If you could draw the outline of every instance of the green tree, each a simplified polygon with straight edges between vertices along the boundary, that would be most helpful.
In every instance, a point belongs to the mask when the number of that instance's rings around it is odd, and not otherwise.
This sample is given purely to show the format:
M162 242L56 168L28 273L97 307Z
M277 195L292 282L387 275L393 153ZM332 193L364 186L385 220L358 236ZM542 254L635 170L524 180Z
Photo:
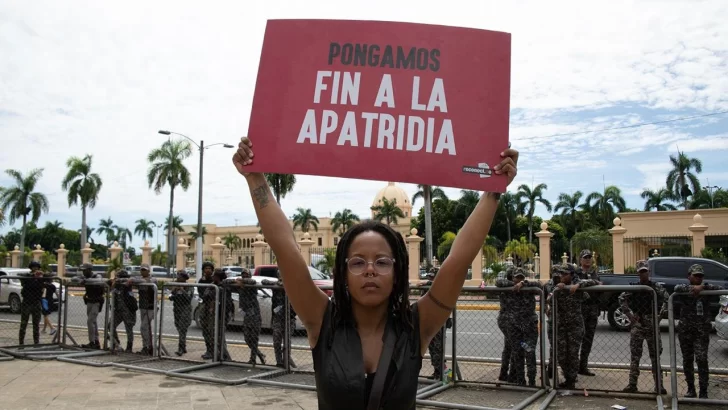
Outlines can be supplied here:
M448 231L444 233L441 237L437 250L438 257L440 261L444 261L447 257L456 238L456 234Z
M332 231L339 232L339 236L343 235L346 231L360 221L359 216L353 213L350 209L347 208L342 211L337 212L334 216L331 221L332 227Z
M537 203L540 203L545 206L548 212L552 211L551 203L543 197L544 192L548 189L547 184L542 183L532 188L525 184L520 185L516 194L516 198L518 202L518 209L519 213L526 216L529 224L528 228L528 239L529 243L533 242L533 219Z
M296 176L292 174L279 174L271 173L269 174L265 174L265 177L273 193L276 198L277 203L280 205L281 198L285 198L286 195L292 191L296 183Z
M106 219L102 219L99 223L99 227L95 231L100 235L105 235L106 240L105 244L108 246L113 243L116 237L116 226L110 216Z
M87 154L82 158L73 156L68 159L66 163L68 170L62 182L62 189L68 193L67 199L69 207L80 203L82 210L81 247L83 248L87 242L88 235L86 230L87 224L87 209L93 209L96 205L100 191L103 185L99 174L91 172L93 156Z
M669 190L663 188L655 191L648 189L644 189L640 196L645 200L644 211L650 211L653 209L656 211L661 211L676 210L677 208L672 204L666 201L672 200L673 196Z
M403 218L405 217L402 209L397 206L397 202L396 198L391 200L387 198L381 198L381 204L376 205L371 207L371 210L374 211L374 215L373 220L380 221L385 220L387 224L391 226L392 223L398 224L398 218Z
M537 250L535 245L527 241L523 235L519 240L512 240L506 243L504 254L514 257L514 264L518 266L522 266L522 264L528 260L533 259Z
M440 187L432 187L428 185L417 184L418 190L413 196L411 202L413 207L417 199L423 198L425 204L424 208L425 212L424 216L425 220L425 252L427 260L431 260L433 256L433 243L432 228L431 224L432 218L431 214L432 210L432 202L433 198L442 199L448 199L445 193Z
M329 248L325 249L321 259L318 260L315 267L324 273L329 274L333 273L333 268L335 264L335 253L336 253L335 249Z
M21 250L25 249L25 245L26 225L29 217L31 222L36 223L42 214L49 212L48 198L40 192L35 192L36 186L42 175L44 169L34 169L26 176L16 170L9 169L5 171L13 180L15 185L4 189L0 194L0 208L4 209L7 214L7 219L11 225L18 219L22 219L22 231L20 239L20 246ZM24 265L24 255L20 254L20 266Z
M578 190L571 195L564 193L560 193L558 197L558 201L553 209L555 213L561 211L562 221L569 223L565 226L574 234L579 231L583 224L583 214L580 212L585 208L585 204L581 202L584 193Z
M708 190L704 188L694 194L690 202L690 209L702 209L721 208L728 207L728 191L720 189L717 190L711 194Z
M510 241L512 238L512 231L511 233L512 226L518 215L518 201L515 195L507 191L501 195L501 196L496 213L496 220L491 231L495 232L499 231L499 223L504 224L506 233L504 237L506 241Z
M183 219L179 216L174 216L173 219L172 227L171 231L174 233L178 233L185 232L185 231L182 225L183 223ZM168 230L170 230L169 225L169 217L167 217L163 226L163 229Z
M201 237L203 245L205 242L205 235L209 234L204 224L202 227L201 234L198 234L197 229L197 227L192 228L191 232L189 233L193 241L196 241L198 237Z
M120 246L125 250L127 246L127 238L130 242L132 239L132 233L128 228L119 226L115 226L116 233L115 234L115 240L119 242Z
M232 256L232 251L242 248L242 239L238 236L232 233L229 233L222 238L222 242L229 251L229 255Z
M141 218L136 221L136 225L134 229L134 234L141 236L144 242L148 237L153 237L153 229L155 226L155 222Z
M296 227L300 227L302 232L308 232L312 228L317 231L318 229L319 220L312 212L310 208L306 209L298 207L296 213L293 217L293 228L295 231Z
M688 198L702 189L696 174L702 173L702 162L698 159L694 158L690 158L682 152L678 152L677 157L672 155L669 156L672 168L668 173L666 180L666 188L671 191L674 198L682 200L683 209L688 209ZM692 172L694 169L695 173Z
M621 194L621 190L615 186L607 186L602 193L597 192L593 192L588 195L586 199L587 204L586 209L590 212L602 229L609 229L618 212L625 212L626 208L626 204L624 199Z
M153 188L156 194L160 194L165 185L170 187L170 203L168 221L173 220L174 196L175 189L179 187L186 191L189 187L191 183L191 176L183 161L191 155L192 151L189 142L182 140L167 140L160 147L155 149L150 152L147 159L150 165L147 175L148 184L150 189ZM167 247L168 251L167 260L167 267L172 266L171 255L173 233L171 229L167 231Z

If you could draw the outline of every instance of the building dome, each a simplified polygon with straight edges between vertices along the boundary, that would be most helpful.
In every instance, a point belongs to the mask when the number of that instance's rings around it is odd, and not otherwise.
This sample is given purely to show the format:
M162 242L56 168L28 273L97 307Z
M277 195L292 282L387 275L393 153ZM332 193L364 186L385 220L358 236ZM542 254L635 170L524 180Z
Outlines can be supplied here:
M382 205L382 198L386 198L390 201L395 200L397 205L404 213L406 218L410 218L411 216L412 205L408 195L405 190L395 184L395 182L388 182L388 185L380 190L376 195L372 204L372 206Z

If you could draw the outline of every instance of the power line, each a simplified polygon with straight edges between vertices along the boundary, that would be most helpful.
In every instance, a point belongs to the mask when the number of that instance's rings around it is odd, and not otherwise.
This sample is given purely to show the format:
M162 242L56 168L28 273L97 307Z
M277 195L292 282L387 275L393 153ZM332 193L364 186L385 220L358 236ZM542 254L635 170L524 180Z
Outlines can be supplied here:
M515 140L530 140L540 138L547 138L578 135L583 134L617 130L635 128L651 125L661 124L687 120L727 114L728 110L724 111L685 117L676 118L667 120L658 121L641 123L631 125L616 127L593 130L588 130L568 133L556 134L544 136L537 136L518 138Z

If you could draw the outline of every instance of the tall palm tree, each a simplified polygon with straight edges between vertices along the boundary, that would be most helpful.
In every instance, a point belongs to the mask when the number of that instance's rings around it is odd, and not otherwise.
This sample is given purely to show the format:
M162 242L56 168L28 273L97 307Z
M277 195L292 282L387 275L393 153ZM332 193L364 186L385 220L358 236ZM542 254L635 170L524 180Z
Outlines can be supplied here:
M45 225L41 230L41 241L51 250L58 249L62 241L62 223L56 220L54 221L47 221Z
M602 193L596 192L590 193L586 198L587 203L586 207L591 213L594 218L601 223L603 228L610 228L613 220L618 212L625 212L626 208L626 204L624 199L621 194L621 190L615 186L607 186Z
M4 210L0 206L0 227L4 225L5 223L6 218ZM0 195L1 197L4 190L4 188L3 187L0 187Z
M191 155L192 151L189 142L182 140L169 140L163 143L161 147L154 149L148 154L148 161L150 165L147 175L149 188L153 188L156 194L160 194L163 188L168 185L170 189L170 204L168 221L173 220L174 192L177 187L181 187L185 191L189 188L191 181L190 172L182 162ZM172 230L168 230L167 235L167 269L172 263L172 242L173 234Z
M155 222L144 219L140 219L135 222L136 224L134 231L134 234L138 235L142 237L142 241L145 241L147 237L153 237L153 229L155 226Z
M293 217L293 230L300 226L302 232L308 232L312 228L317 231L318 229L319 219L313 215L311 209L305 209L300 207L295 211L297 212Z
M512 240L507 243L504 252L505 255L515 256L517 266L521 266L524 261L532 259L534 257L537 250L536 246L532 242L527 242L525 237L522 237L518 240Z
M453 213L458 216L458 220L465 221L472 212L476 207L480 199L480 193L476 191L472 190L461 190L461 194L460 198L456 201Z
M644 189L640 196L645 200L644 211L649 211L653 209L656 211L661 211L676 210L677 208L673 204L666 202L673 199L674 195L668 190L663 188L655 191L648 189Z
M242 240L239 236L229 233L222 238L222 242L230 252L230 256L232 256L232 251L238 249L242 247Z
M174 234L182 232L186 232L185 231L183 227L182 228L183 220L180 216L175 216L174 215L171 229L170 231L169 224L169 217L166 218L164 224L163 229L173 232Z
M192 228L192 229L189 233L193 241L196 241L198 237L202 237L201 238L204 245L205 239L205 235L209 234L208 233L207 230L205 226L202 226L202 233L198 235L197 228L197 227Z
M353 213L350 209L347 208L342 211L337 212L334 217L331 221L332 227L332 231L336 232L336 231L340 229L340 235L344 235L342 234L349 229L354 225L360 221L359 216Z
M296 177L292 174L265 174L265 177L273 193L276 198L277 203L280 205L280 200L285 197L288 193L292 192L294 186L296 182Z
M35 191L36 186L42 175L44 169L34 169L26 176L16 170L9 169L5 172L15 181L15 186L3 189L0 195L0 206L7 215L6 217L11 225L18 219L22 219L22 227L20 243L20 248L23 253L20 254L20 267L24 264L23 260L25 245L25 240L28 218L30 215L30 221L36 223L43 212L49 212L48 198L43 194Z
M132 239L132 233L128 228L119 226L115 226L116 233L115 234L115 240L119 242L120 245L125 251L127 247L127 237L130 242Z
M370 208L374 213L373 219L379 221L386 220L387 225L391 225L393 223L398 224L398 218L405 218L404 213L401 208L397 207L396 198L391 200L385 197L381 199L381 204L373 206Z
M544 182L534 187L533 189L526 184L520 185L516 194L516 198L518 202L518 212L526 216L528 221L529 243L533 242L533 216L538 202L545 206L548 212L552 211L551 203L542 196L548 188Z
M105 235L106 239L106 245L109 246L112 244L115 239L116 235L116 226L111 218L109 218L100 220L99 225L95 232L101 235Z
M671 191L675 198L682 200L683 209L688 209L688 197L693 195L702 189L696 174L702 172L702 162L695 158L690 158L682 152L679 152L677 157L670 155L669 158L673 168L668 173L666 180L667 189ZM694 169L695 175L692 171Z
M584 209L584 204L580 202L583 195L583 191L576 191L571 195L564 193L559 194L557 202L553 209L555 213L561 211L562 217L566 220L570 221L571 226L575 233L579 232L579 229L582 222L580 211Z
M68 170L62 182L62 189L68 192L68 207L80 203L82 210L81 248L84 248L87 241L87 209L93 209L98 199L99 193L102 187L102 181L98 173L91 173L92 161L93 157L87 153L83 158L73 156L68 159L66 163Z
M728 207L728 191L720 189L717 190L711 194L708 190L704 188L694 194L690 202L690 209L707 209Z
M497 213L498 217L505 219L507 232L507 241L512 240L511 231L511 227L517 217L518 211L518 201L515 195L507 191L502 194L498 204Z
M432 187L428 185L417 184L418 190L413 196L411 203L413 206L418 198L423 198L425 205L425 237L426 255L428 263L432 262L433 254L432 217L432 203L433 199L448 199L444 191L439 187Z

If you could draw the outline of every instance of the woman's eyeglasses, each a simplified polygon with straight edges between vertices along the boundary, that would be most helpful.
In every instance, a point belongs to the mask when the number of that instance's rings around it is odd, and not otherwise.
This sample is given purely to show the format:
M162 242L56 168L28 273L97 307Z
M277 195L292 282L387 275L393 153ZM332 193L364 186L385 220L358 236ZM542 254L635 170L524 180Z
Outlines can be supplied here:
M368 262L362 258L358 257L353 257L355 258L346 259L348 270L355 275L362 275L367 269L369 264L372 264L375 272L380 275L387 275L392 273L395 260L391 258L385 258L387 257L380 258L373 262Z

